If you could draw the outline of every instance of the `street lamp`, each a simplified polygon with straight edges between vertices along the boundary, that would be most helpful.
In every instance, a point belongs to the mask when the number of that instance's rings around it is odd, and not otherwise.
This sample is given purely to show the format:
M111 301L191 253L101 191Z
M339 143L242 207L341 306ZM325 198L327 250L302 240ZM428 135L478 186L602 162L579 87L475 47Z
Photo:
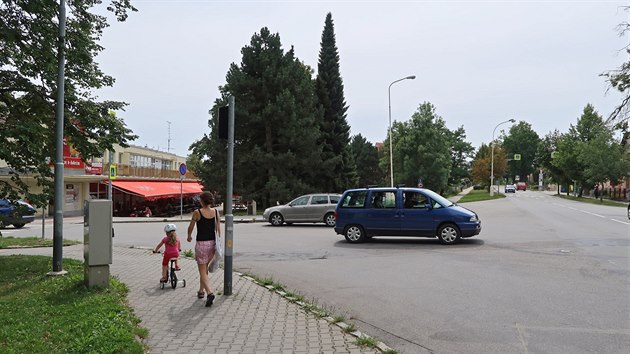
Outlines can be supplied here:
M403 80L409 79L413 80L417 77L415 75L411 75L394 81L390 84L388 89L389 109L389 130L390 164L390 171L391 185L393 188L394 184L393 175L393 161L392 138L392 134L391 127L392 129L391 114L391 87L393 84Z
M510 122L511 123L515 123L515 119L511 119L504 121L496 125L493 131L491 145L492 143L491 156L491 170L490 183L491 181L490 188L490 196L494 196L493 184L494 172L493 168L494 160L494 137L496 129L502 124Z

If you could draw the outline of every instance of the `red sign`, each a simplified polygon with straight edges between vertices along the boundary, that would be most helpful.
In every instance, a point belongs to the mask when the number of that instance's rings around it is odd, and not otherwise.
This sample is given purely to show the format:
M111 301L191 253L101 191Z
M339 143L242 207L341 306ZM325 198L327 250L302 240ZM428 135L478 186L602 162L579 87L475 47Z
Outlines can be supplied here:
M63 146L64 168L77 169L85 169L85 164L76 150L67 144L66 140L64 137Z
M101 162L92 162L91 164L87 163L85 165L85 172L86 174L97 175L101 175L103 171L103 167Z

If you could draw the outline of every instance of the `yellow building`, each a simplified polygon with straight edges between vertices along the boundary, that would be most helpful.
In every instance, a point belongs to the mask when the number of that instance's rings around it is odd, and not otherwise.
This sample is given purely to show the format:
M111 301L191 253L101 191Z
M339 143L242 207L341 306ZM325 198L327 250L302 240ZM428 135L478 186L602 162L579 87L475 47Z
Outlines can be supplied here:
M186 161L185 157L162 151L133 145L126 148L116 145L111 154L111 167L115 166L116 178L112 180L114 208L117 215L128 216L137 207L165 210L152 210L155 214L165 213L169 205L175 204L179 212L179 201L181 194L188 199L202 191L196 177L188 170L182 177L179 169ZM83 215L83 206L86 199L106 199L110 181L110 152L105 153L102 157L84 161L69 146L64 146L64 216ZM41 193L41 187L37 186L35 179L29 176L21 176L33 193ZM10 180L10 170L4 161L0 161L0 180ZM47 214L52 215L51 207ZM189 208L192 202L187 200Z

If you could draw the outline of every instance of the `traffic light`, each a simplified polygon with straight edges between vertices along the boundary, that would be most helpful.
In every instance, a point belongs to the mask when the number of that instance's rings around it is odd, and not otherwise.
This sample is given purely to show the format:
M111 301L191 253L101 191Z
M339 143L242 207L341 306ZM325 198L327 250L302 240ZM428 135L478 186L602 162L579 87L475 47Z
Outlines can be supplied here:
M221 106L223 107L219 107L218 122L218 131L219 139L223 139L227 140L228 136L228 123L229 107L227 106Z

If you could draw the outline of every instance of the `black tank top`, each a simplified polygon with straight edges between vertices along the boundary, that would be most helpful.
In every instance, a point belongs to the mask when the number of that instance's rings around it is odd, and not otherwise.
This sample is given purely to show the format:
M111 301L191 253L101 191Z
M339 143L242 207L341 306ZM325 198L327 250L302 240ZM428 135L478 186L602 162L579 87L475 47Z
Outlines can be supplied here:
M215 219L217 214L215 210L211 208L215 213L215 217L211 218L205 218L199 209L198 210L200 215L200 219L196 222L197 230L196 241L212 241L216 240L215 233Z

